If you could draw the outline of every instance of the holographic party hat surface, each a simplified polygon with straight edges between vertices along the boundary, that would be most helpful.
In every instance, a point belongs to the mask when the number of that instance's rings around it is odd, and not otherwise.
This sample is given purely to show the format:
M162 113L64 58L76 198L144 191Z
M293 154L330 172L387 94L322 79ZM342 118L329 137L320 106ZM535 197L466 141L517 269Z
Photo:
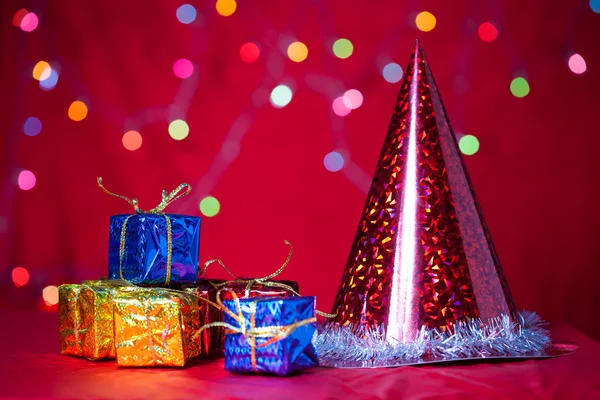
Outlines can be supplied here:
M343 326L385 327L386 336L402 342L412 341L423 327L449 333L458 322L479 318L483 321L503 315L513 317L517 315L514 303L464 163L454 134L423 50L417 41L402 83L387 134L334 306L335 321Z

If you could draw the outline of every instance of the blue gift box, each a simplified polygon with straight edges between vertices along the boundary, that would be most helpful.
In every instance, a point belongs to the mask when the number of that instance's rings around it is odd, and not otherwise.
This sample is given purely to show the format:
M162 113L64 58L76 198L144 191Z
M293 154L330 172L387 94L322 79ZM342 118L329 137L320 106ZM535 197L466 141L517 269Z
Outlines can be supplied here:
M126 214L111 216L110 221L109 248L109 279L125 279L135 284L150 285L161 285L173 283L197 283L199 254L199 245L201 218L192 216L169 214ZM168 228L166 218L169 218L171 230L171 264L169 269L168 262ZM122 226L127 220L124 235L124 250L122 264L120 258L120 253Z
M316 348L312 345L312 340L317 328L315 315L316 311L315 305L316 299L312 297L299 297L277 298L272 297L239 299L241 315L236 318L224 311L224 322L229 325L238 328L245 324L246 336L242 333L240 328L234 331L226 329L224 350L226 371L237 373L258 373L284 375L318 366L318 357ZM234 314L238 315L235 300L223 301L223 305ZM262 332L286 332L281 339L274 341L272 337L259 333ZM259 332L254 338L250 337L253 330ZM255 346L251 346L247 340L255 340ZM268 341L272 342L265 346Z

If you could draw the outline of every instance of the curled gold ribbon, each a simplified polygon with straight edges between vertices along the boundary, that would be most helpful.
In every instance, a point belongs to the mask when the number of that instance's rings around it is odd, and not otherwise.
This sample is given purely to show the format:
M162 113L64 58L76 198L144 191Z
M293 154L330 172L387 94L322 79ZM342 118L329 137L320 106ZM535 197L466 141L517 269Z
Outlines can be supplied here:
M285 289L296 296L301 296L298 292L289 285L283 284L284 283L269 281L273 278L277 276L289 265L293 252L293 246L287 239L283 242L289 246L289 252L287 257L281 267L274 272L262 278L246 279L242 279L238 277L226 266L222 260L218 259L213 259L206 262L203 267L203 275L206 275L208 267L213 263L217 263L234 279L232 280L217 284L209 281L217 290L233 283L246 283L244 294L244 298L248 298L250 294L251 289L254 284L261 284L268 287L276 287ZM316 313L321 316L328 318L333 318L338 314L329 314L317 310Z
M214 327L225 327L225 335L239 333L243 335L251 349L251 359L253 370L257 372L256 348L263 348L286 338L296 329L302 326L317 322L316 317L309 318L295 322L291 324L282 326L256 327L255 317L257 300L252 303L250 315L250 320L246 319L242 313L241 306L239 299L235 292L230 287L217 291L217 306L235 320L238 326L233 325L223 322L214 322L206 324L199 329L194 336L195 339L203 330ZM232 296L235 308L235 313L224 305L221 299L221 291L228 291ZM257 338L264 338L269 339L260 344L255 343Z
M169 285L171 277L172 255L172 228L170 218L162 212L169 204L189 194L191 190L191 186L187 183L183 183L169 193L165 190L162 191L162 200L157 206L149 210L144 211L139 208L139 204L137 198L131 198L111 192L105 188L102 182L102 177L97 177L97 185L107 194L113 197L122 199L129 203L134 208L136 215L145 214L164 215L167 233L167 252L165 285ZM126 229L128 220L135 215L131 215L126 217L121 228L119 254L119 274L121 279L125 279L123 276L122 268L125 252ZM183 193L180 192L185 189Z

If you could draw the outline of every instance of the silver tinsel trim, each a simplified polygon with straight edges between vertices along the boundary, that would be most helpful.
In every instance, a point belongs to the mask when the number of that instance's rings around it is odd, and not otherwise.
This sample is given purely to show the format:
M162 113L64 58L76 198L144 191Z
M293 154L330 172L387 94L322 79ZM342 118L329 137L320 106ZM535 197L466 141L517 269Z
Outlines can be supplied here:
M375 366L396 365L473 358L504 357L519 357L538 354L552 345L548 332L545 328L546 324L536 313L524 311L519 313L516 321L505 315L484 322L479 319L458 323L452 333L448 333L422 328L411 343L390 342L386 340L384 329L342 327L332 324L322 326L315 340L321 366Z

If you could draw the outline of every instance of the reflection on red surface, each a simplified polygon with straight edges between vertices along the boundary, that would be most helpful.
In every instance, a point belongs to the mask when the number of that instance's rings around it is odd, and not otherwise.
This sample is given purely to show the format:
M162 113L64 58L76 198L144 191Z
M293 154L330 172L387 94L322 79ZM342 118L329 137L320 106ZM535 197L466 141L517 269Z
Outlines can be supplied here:
M504 314L515 315L515 306L449 122L424 53L417 42L401 86L397 102L334 307L337 322L344 324L386 325L388 337L404 341L411 340L421 326L449 330L457 321L469 318L489 318Z

